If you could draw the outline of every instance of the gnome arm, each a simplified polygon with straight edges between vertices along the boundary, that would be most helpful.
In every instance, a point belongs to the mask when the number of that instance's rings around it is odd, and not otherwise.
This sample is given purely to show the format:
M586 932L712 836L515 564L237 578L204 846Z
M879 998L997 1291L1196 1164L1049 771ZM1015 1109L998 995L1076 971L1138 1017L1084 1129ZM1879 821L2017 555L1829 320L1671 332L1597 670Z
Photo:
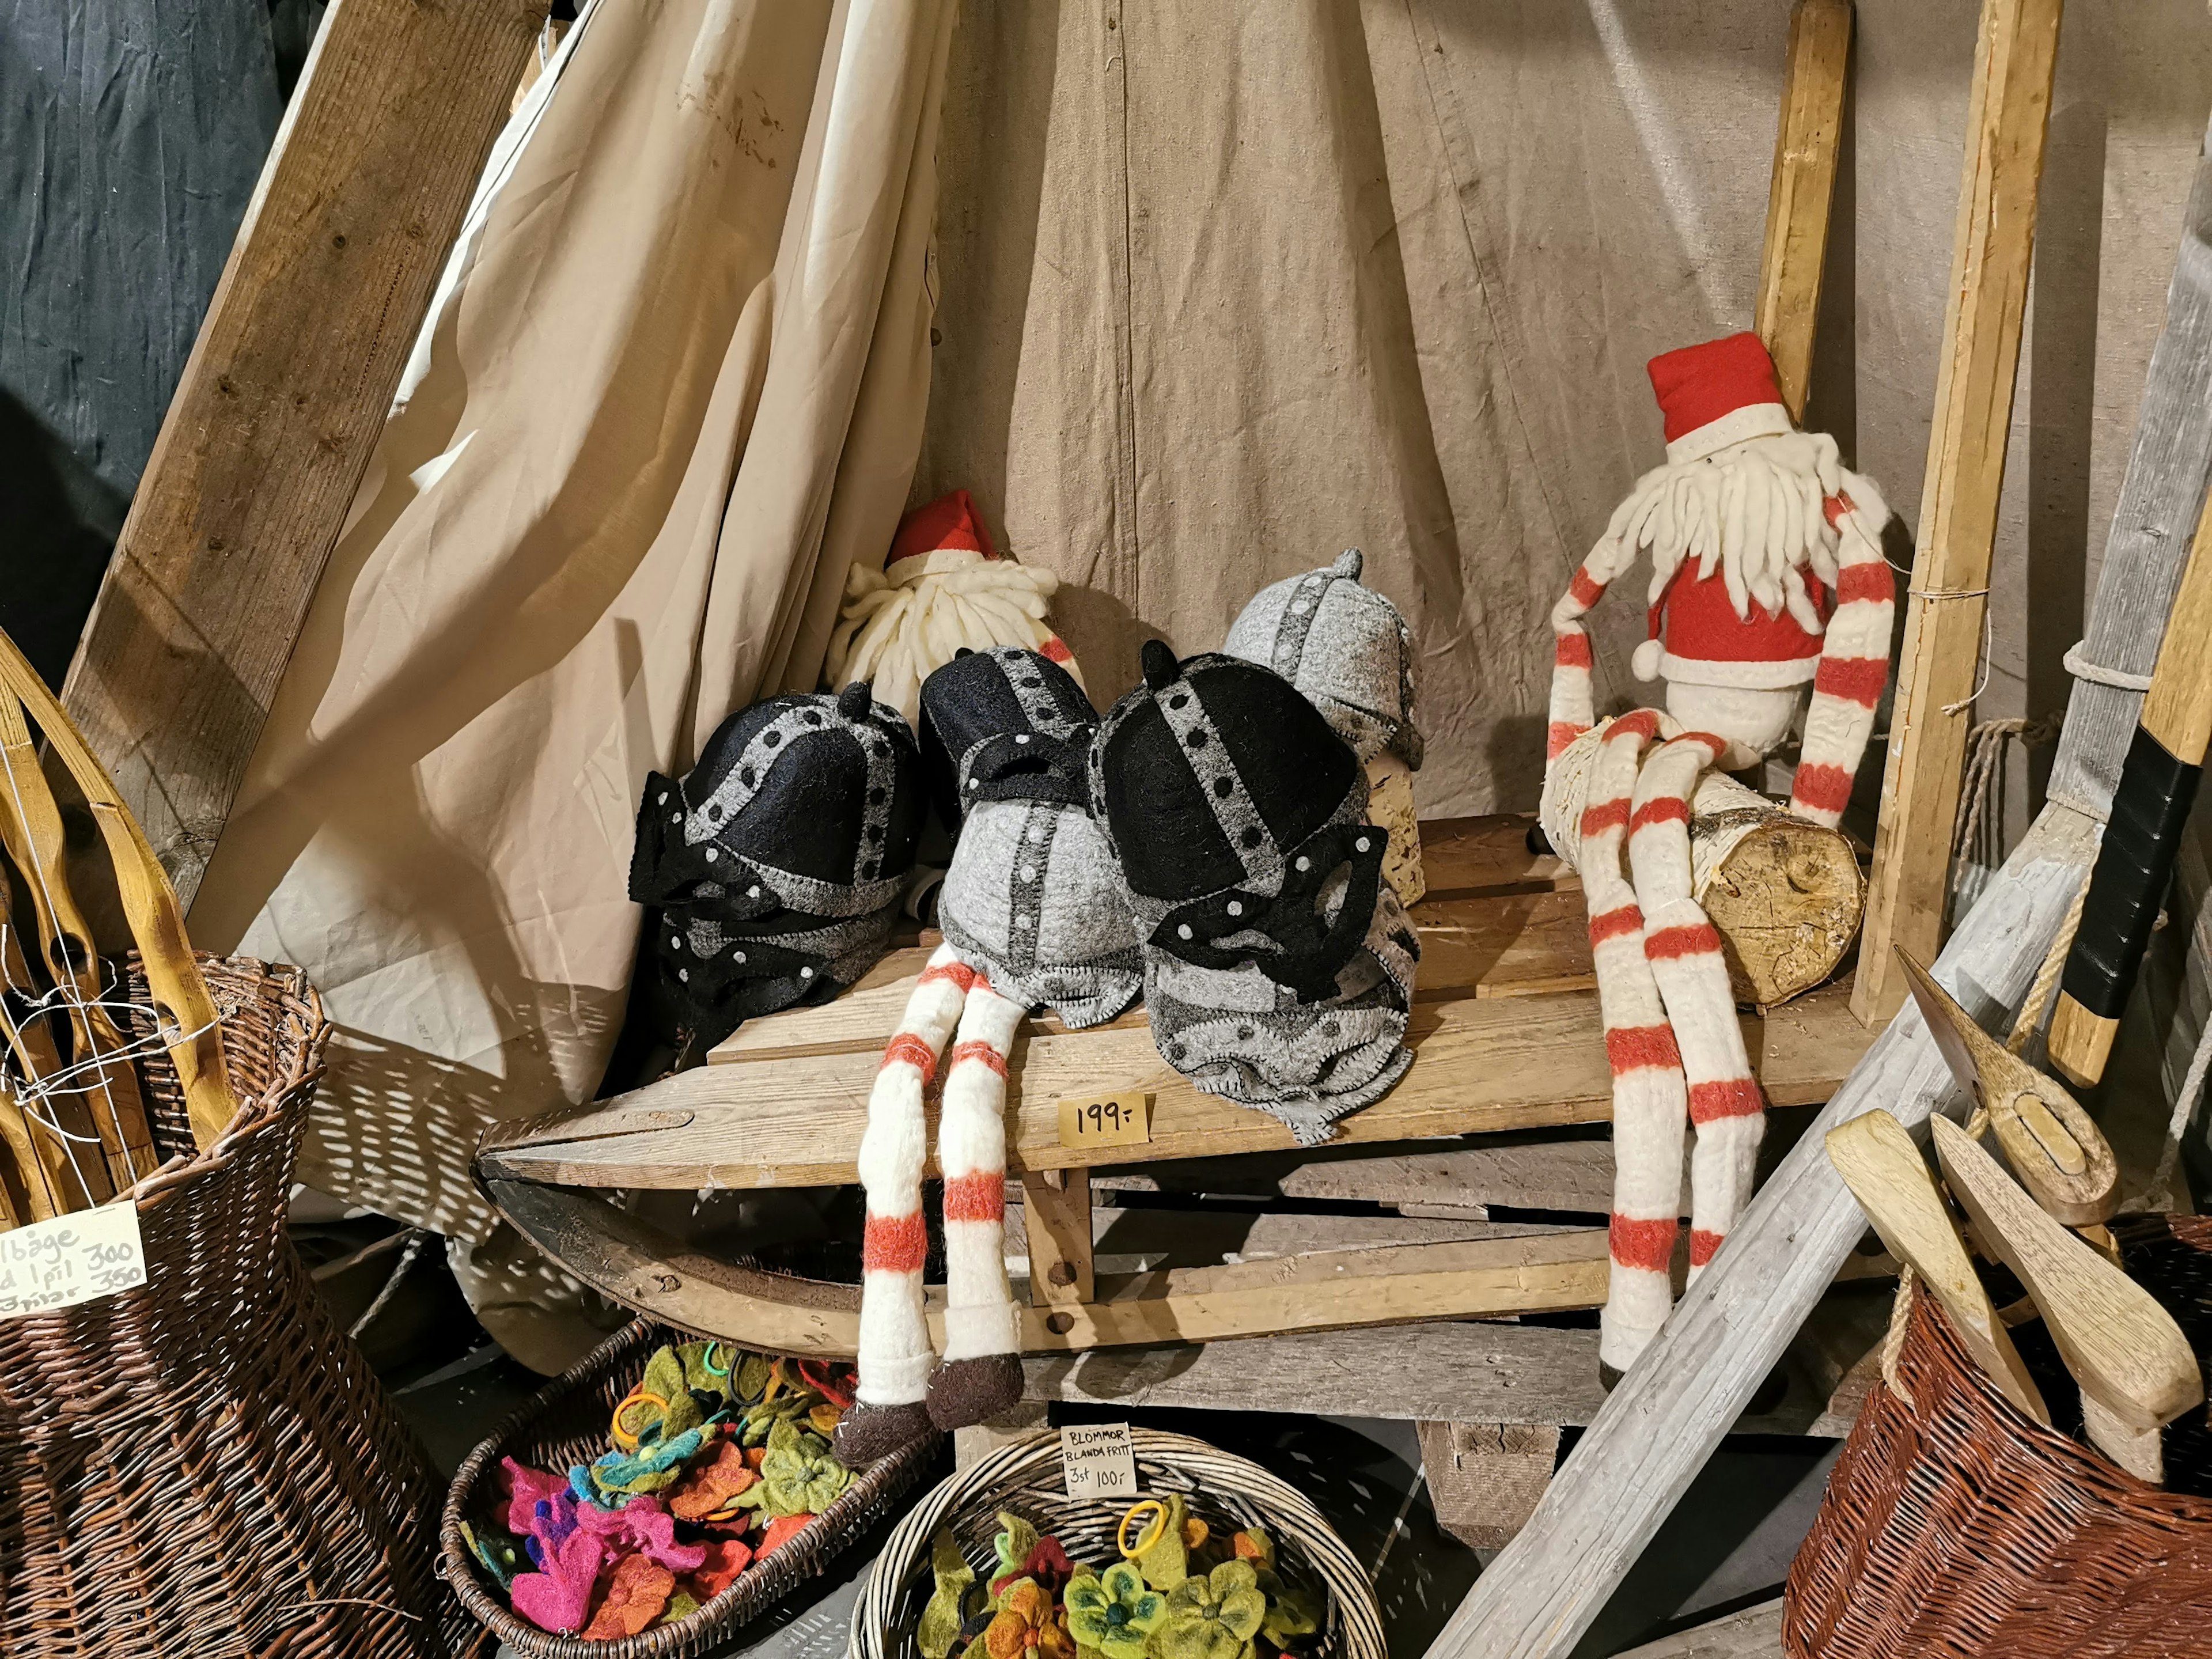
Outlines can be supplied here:
M1875 709L1887 680L1893 606L1893 576L1879 543L1889 512L1867 480L1852 476L1847 488L1827 498L1825 512L1838 533L1836 609L1827 623L1792 791L1792 811L1826 828L1837 825L1848 802L1855 774L1872 730Z

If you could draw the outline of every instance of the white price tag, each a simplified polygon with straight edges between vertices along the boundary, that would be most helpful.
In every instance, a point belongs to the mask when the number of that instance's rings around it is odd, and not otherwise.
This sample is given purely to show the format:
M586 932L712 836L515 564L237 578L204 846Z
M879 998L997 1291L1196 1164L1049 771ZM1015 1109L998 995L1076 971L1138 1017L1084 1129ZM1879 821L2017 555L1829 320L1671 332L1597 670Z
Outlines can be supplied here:
M104 1206L0 1232L0 1319L77 1304L144 1284L147 1276L136 1205L125 1202Z
M1137 1481L1128 1425L1122 1423L1063 1427L1061 1433L1066 1498L1072 1502L1102 1500L1134 1501L1137 1494Z

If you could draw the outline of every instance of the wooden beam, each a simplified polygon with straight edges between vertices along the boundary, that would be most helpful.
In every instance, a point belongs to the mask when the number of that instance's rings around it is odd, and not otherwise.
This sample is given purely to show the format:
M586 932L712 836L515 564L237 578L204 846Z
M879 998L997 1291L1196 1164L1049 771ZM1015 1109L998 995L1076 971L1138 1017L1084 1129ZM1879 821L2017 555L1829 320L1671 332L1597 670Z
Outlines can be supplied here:
M2063 0L1984 0L1978 32L1944 339L1853 1009L1869 1022L1893 1013L1905 994L1893 947L1931 961L1941 945L1950 847L1981 651Z
M378 438L434 289L547 8L546 0L339 0L325 18L169 409L64 689L67 711L104 761L187 907L238 792L321 573Z
M1091 1302L1097 1294L1093 1250L1091 1190L1085 1172L1058 1170L1022 1176L1030 1301L1040 1307Z
M1837 172L1853 18L1851 0L1797 0L1791 15L1783 103L1777 135L1754 325L1774 362L1780 390L1793 420L1802 417L1807 395L1825 264L1834 181Z
M1735 1613L1702 1626L1659 1639L1620 1655L1618 1659L1783 1659L1785 1651L1782 1638L1784 1601L1779 1598Z

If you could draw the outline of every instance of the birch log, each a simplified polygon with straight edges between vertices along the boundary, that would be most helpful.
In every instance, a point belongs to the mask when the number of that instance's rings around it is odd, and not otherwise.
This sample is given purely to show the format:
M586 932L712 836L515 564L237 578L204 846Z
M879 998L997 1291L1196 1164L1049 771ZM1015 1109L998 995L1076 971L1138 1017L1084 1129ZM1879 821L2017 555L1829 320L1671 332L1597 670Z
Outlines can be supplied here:
M1917 1012L1908 1006L1876 1040L1814 1125L1783 1163L1638 1364L1610 1396L1522 1533L1489 1567L1429 1651L1432 1659L1555 1659L1571 1651L1787 1344L1862 1231L1865 1221L1821 1151L1827 1128L1877 1105L1917 1127L1939 1102L1953 1111L1962 1103ZM2199 157L2161 335L2149 371L2135 445L2099 580L2084 654L2090 662L2137 675L2150 672L2212 462L2212 166ZM2074 688L2045 810L1937 959L1937 977L1984 1023L2021 1002L2089 864L2136 719L2141 694L2081 681Z
M1864 885L1853 848L1842 832L1809 823L1723 773L1711 770L1702 778L1691 802L1692 892L1720 936L1735 1000L1770 1009L1820 985L1835 971L1858 932L1864 905ZM1606 720L1577 739L1548 768L1539 814L1543 832L1563 862L1579 871L1579 831L1590 761L1611 722Z

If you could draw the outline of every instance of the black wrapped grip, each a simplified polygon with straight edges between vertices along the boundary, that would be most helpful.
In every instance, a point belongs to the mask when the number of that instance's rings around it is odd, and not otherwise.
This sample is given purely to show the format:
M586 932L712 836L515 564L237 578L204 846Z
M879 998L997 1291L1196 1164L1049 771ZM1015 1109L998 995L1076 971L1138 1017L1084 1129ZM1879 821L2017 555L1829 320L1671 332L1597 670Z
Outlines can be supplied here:
M2172 877L2184 823L2191 811L2202 768L2175 758L2145 727L2137 727L2115 796L2077 932L2063 975L2062 989L2087 1012L2101 1018L2118 1019L2129 999L2142 957Z

